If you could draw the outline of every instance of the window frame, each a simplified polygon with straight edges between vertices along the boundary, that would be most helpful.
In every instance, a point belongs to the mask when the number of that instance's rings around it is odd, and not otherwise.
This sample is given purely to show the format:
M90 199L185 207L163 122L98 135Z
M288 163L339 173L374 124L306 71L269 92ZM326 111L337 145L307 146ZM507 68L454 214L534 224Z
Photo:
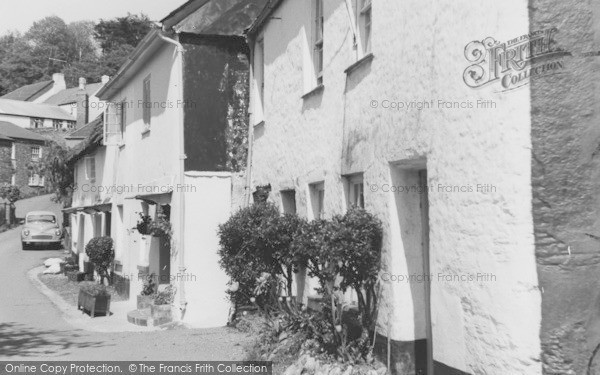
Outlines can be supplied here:
M356 0L356 16L357 28L359 31L359 37L361 44L361 52L363 56L367 55L373 51L371 51L372 29L372 0Z
M311 203L312 215L315 220L323 219L325 215L325 185L324 180L320 182L316 182L309 185L309 191Z
M44 118L32 117L30 119L30 127L36 129L43 128L44 126Z
M152 110L151 91L151 73L144 78L142 86L142 101L143 99L142 117L145 128L144 130L149 130L151 125Z
M324 0L313 0L313 18L312 22L313 26L313 65L317 87L323 85L324 57Z
M91 183L95 183L96 179L96 170L95 159L95 155L93 156L86 156L84 159L85 174L86 180L90 182Z
M38 161L41 159L42 155L42 150L41 146L31 146L31 160L34 161Z
M354 207L356 207L364 209L365 205L364 190L364 173L358 173L352 175L344 176L346 188L346 205L348 210Z

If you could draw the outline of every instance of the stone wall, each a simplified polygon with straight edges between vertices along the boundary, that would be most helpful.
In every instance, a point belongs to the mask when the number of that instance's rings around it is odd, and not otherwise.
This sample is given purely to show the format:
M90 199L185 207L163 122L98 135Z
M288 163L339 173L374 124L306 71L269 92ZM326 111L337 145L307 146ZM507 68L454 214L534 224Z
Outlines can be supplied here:
M11 160L11 156L12 142L8 141L0 140L0 184L10 184L12 176L14 172Z
M530 32L557 27L555 38L557 46L571 54L561 59L565 67L559 74L533 77L531 83L531 118L533 209L537 265L542 293L542 357L545 374L584 374L595 347L600 344L600 158L599 63L597 53L600 49L600 5L594 2L570 0L531 0L530 5ZM600 357L594 360L596 372L600 371ZM583 57L586 52L594 52L593 56Z
M43 194L47 191L45 187L35 186L29 186L29 178L31 174L29 167L31 165L39 165L40 161L36 162L32 160L32 153L31 148L37 146L41 148L42 158L43 159L48 151L47 147L45 147L39 142L34 142L16 141L16 167L15 171L16 175L15 181L15 185L19 187L22 197L28 197Z

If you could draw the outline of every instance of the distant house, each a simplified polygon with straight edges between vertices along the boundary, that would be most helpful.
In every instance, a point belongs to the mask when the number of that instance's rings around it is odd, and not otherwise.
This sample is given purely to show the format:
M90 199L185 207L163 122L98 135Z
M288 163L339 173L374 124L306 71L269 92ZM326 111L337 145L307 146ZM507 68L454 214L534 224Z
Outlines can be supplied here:
M88 140L97 136L97 127L72 133L71 138L88 130L92 136L85 141L83 151L76 154L74 165L77 188L71 207L64 211L71 214L72 234L71 250L82 254L86 241L96 235L110 235L115 241L115 278L119 284L128 284L128 294L133 301L142 289L142 283L146 276L154 276L160 288L173 283L177 289L176 304L180 313L177 318L195 327L222 326L227 320L229 306L226 300L227 277L219 267L217 227L229 217L232 207L233 173L244 168L246 147L249 50L242 34L265 4L264 0L220 1L191 0L162 20L162 29L154 29L143 39L120 70L96 95L107 103L101 144ZM152 237L135 229L141 214L157 219L161 211L172 225L172 238ZM243 134L234 139L233 134Z
M40 135L22 128L14 124L0 120L0 184L10 184L19 187L23 196L28 196L37 194L44 190L45 181L43 176L40 175L38 167L47 150L46 145L46 139Z
M60 92L66 89L66 82L62 73L54 73L51 80L47 80L34 83L29 85L23 86L1 97L0 99L5 99L23 101L38 103L42 103L47 99Z
M0 98L0 120L4 119L24 128L30 128L50 138L55 138L49 132L60 131L62 138L69 138L66 131L73 132L86 125L91 120L104 112L104 104L95 95L109 80L108 76L101 77L101 82L88 84L85 78L79 78L79 87L67 88L65 82L63 73L55 73L51 81L44 81L22 87L1 97ZM72 145L77 136L70 137ZM4 116L13 116L8 119Z
M46 104L28 102L6 99L0 99L0 121L6 121L14 124L22 128L39 129L47 128L52 129L66 129L75 127L75 118L69 113L57 106Z

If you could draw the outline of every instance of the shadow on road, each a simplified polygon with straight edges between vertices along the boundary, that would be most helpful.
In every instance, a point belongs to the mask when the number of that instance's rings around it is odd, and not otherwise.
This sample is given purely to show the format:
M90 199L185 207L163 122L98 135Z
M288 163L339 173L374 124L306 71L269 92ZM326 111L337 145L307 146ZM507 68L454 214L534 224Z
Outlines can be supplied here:
M8 323L0 323L0 357L27 357L32 359L49 356L56 357L70 354L70 349L106 347L106 343L98 341L89 341L89 335L70 331L43 330L35 329L19 323L10 322Z

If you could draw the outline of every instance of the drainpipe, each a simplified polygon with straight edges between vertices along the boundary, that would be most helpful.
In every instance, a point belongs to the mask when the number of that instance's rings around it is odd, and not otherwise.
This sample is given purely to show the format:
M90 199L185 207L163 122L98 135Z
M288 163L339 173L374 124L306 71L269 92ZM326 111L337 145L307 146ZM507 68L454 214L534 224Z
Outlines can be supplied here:
M185 261L185 200L184 189L180 188L178 193L179 207L179 228L178 233L179 239L178 244L180 281L179 290L179 299L182 321L185 315L187 306L185 290L185 279L184 275L186 270ZM186 161L184 138L184 110L185 106L181 105L178 130L179 136L179 149L180 153L179 160L179 186L182 187L185 183L185 159ZM166 42L176 46L177 55L181 63L177 67L177 81L180 87L180 103L184 103L183 74L183 53L184 49L182 45L179 41L167 37L162 33L158 33L159 37Z
M254 136L253 118L254 102L253 104L254 95L252 95L254 70L254 63L253 59L254 53L254 38L250 38L248 34L246 34L246 39L249 49L249 84L248 86L249 90L248 94L249 98L249 106L251 110L249 111L248 136L248 148L247 163L246 186L246 196L245 203L246 207L250 206L252 193L251 191L252 173L252 160Z

